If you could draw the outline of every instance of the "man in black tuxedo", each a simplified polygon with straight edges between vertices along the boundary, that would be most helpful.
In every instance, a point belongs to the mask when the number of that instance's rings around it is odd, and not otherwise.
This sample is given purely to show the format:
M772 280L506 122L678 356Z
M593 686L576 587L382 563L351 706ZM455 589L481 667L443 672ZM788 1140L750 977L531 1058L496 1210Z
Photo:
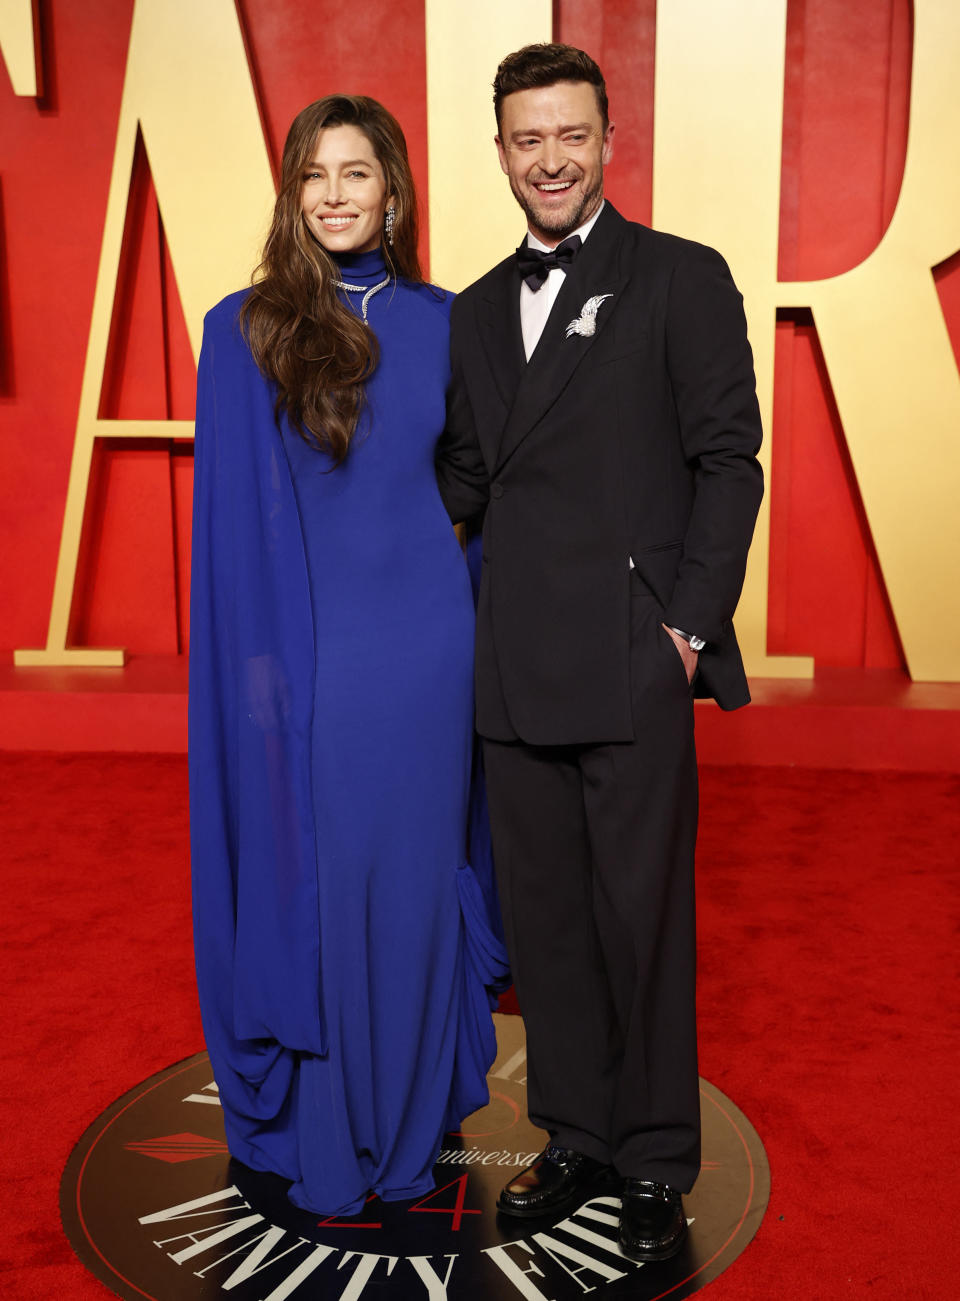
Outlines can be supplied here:
M508 947L528 1041L528 1093L531 1119L551 1135L543 1155L503 1190L498 1205L503 1214L523 1217L558 1212L617 1177L622 1181L621 1246L633 1259L662 1260L679 1250L686 1229L681 1199L699 1172L700 1136L695 1014L694 854L698 803L692 696L709 694L726 710L748 703L749 693L732 623L762 490L759 413L741 298L721 257L711 249L625 221L603 198L603 167L612 157L614 136L602 74L589 56L566 45L529 46L503 60L494 83L500 162L529 224L525 244L456 299L452 319L453 376L447 429L438 451L438 478L451 518L465 521L485 510L476 656L477 727L483 739L495 858Z

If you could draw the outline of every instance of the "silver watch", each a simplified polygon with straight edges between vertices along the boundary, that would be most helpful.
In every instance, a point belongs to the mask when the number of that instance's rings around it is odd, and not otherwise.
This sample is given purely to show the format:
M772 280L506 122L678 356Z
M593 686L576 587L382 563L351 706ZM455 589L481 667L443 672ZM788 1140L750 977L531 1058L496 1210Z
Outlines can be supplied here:
M698 652L702 650L706 644L705 639L693 634L688 633L678 628L672 627L671 631L686 641L694 652Z

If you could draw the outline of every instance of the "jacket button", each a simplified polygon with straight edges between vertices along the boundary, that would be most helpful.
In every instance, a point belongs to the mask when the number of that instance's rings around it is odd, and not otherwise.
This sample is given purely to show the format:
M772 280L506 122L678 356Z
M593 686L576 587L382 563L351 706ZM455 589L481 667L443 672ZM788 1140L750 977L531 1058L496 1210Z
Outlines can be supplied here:
M501 498L504 493L504 488L502 484L496 482L491 485L490 493L493 498Z

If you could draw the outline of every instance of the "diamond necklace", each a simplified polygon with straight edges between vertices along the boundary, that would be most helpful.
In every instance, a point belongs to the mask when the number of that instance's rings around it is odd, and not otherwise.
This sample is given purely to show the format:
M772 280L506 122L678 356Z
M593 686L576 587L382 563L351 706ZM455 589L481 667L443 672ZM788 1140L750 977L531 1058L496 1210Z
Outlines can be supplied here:
M385 279L368 289L364 286L349 284L339 280L335 282L340 289L348 292L363 293L361 308L362 319L366 322L368 313L368 305L371 298L390 283L391 276L388 274Z

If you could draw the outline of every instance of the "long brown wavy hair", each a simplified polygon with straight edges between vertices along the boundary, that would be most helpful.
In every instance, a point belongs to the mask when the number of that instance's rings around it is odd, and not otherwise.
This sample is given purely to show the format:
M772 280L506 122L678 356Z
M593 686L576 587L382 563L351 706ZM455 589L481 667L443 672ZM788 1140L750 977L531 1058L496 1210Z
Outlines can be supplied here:
M296 115L284 145L279 192L260 264L253 273L252 287L241 312L241 327L261 372L276 384L275 413L278 423L284 413L290 424L310 445L329 454L337 466L345 459L363 406L364 386L380 359L377 341L367 324L338 297L335 285L340 276L335 261L307 229L301 199L305 168L312 157L319 131L347 124L364 132L385 175L387 196L393 196L395 215L392 246L384 240L383 250L389 272L413 282L423 283L418 254L418 215L416 194L403 133L396 119L378 102L369 97L335 94L310 104Z

